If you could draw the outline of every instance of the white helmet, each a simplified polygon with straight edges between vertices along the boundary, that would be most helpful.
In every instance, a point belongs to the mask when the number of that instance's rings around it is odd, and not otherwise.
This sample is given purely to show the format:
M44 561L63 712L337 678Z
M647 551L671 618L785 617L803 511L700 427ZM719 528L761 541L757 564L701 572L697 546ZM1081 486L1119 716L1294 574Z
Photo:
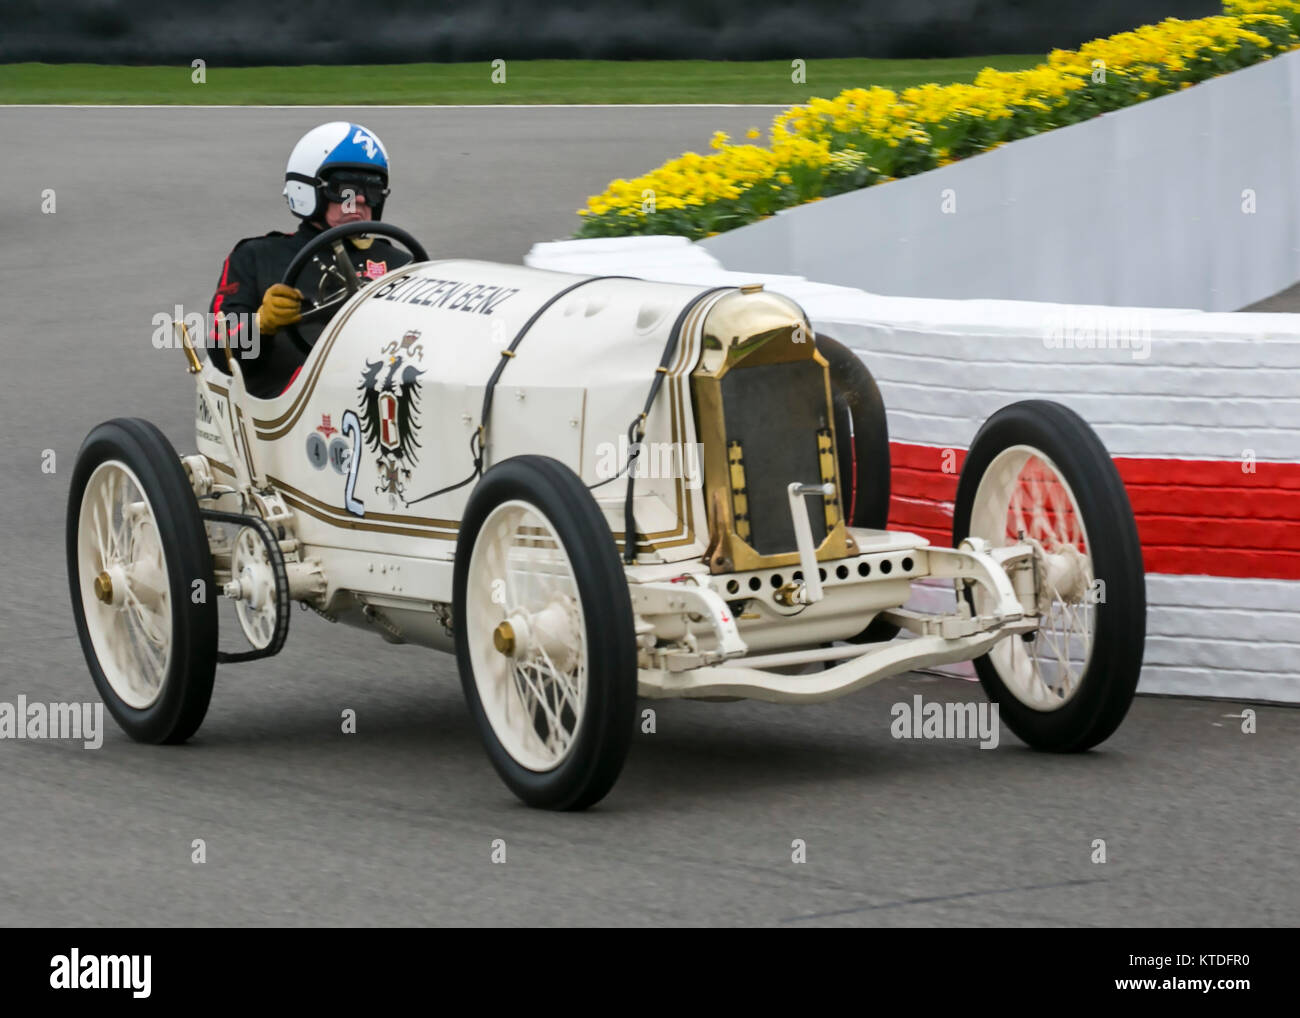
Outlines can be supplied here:
M346 184L363 186L367 204L371 207L373 219L380 220L387 192L389 166L386 150L376 135L362 125L338 121L321 125L306 133L294 147L286 166L284 194L292 213L305 220L322 220L328 200L340 200L337 195L326 193L327 179L336 171L359 171L356 180L349 179ZM375 174L380 179L371 185Z

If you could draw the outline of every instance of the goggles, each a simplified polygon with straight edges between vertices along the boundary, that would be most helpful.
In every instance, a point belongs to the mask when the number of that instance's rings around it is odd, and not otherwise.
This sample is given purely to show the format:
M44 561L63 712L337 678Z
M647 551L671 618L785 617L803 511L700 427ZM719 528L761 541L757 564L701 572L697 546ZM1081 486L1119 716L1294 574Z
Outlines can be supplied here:
M349 198L364 197L366 204L373 208L382 204L389 193L386 180L381 174L362 170L337 170L322 178L322 192L328 201L342 203Z

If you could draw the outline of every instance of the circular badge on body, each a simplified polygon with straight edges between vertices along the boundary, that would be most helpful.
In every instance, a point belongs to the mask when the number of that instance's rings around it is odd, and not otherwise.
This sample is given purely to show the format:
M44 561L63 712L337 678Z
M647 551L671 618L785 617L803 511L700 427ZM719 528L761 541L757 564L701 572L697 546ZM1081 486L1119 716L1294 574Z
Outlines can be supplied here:
M346 474L350 455L349 443L341 436L333 439L329 446L328 455L329 463L339 475Z
M326 465L328 454L325 439L317 432L312 432L308 437L306 447L307 457L314 468L323 469Z

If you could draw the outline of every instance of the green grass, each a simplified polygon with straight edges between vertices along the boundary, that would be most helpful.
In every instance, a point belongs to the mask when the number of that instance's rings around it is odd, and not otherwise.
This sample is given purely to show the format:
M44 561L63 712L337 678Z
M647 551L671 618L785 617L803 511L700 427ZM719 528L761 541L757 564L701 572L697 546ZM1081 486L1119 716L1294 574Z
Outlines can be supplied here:
M489 63L224 68L209 65L204 85L192 83L190 67L136 67L78 64L55 65L35 63L0 65L0 104L333 105L414 104L694 103L798 103L815 96L830 97L847 88L880 85L897 89L928 82L969 82L985 66L1011 71L1035 65L1042 56L1004 55L987 57L915 60L833 59L807 61L805 84L792 84L790 62L509 60L505 83L493 84Z

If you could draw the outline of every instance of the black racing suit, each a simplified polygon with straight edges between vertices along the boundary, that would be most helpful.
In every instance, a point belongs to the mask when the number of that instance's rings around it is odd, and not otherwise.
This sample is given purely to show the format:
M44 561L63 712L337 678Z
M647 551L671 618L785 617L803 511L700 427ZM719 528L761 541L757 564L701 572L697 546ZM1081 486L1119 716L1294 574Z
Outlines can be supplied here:
M252 348L241 332L252 328L253 318L267 289L281 281L293 257L324 228L318 224L303 222L293 235L273 231L263 236L240 240L226 259L209 312L225 315L229 332L228 351L239 360L249 394L267 399L282 393L306 356L282 331L274 334L259 333L259 343ZM409 262L412 257L382 238L376 238L365 250L345 241L344 246L363 283ZM332 252L327 247L300 275L296 285L307 300L317 301L324 267L332 260ZM226 351L214 351L213 364L226 372ZM210 345L216 337L209 335Z

